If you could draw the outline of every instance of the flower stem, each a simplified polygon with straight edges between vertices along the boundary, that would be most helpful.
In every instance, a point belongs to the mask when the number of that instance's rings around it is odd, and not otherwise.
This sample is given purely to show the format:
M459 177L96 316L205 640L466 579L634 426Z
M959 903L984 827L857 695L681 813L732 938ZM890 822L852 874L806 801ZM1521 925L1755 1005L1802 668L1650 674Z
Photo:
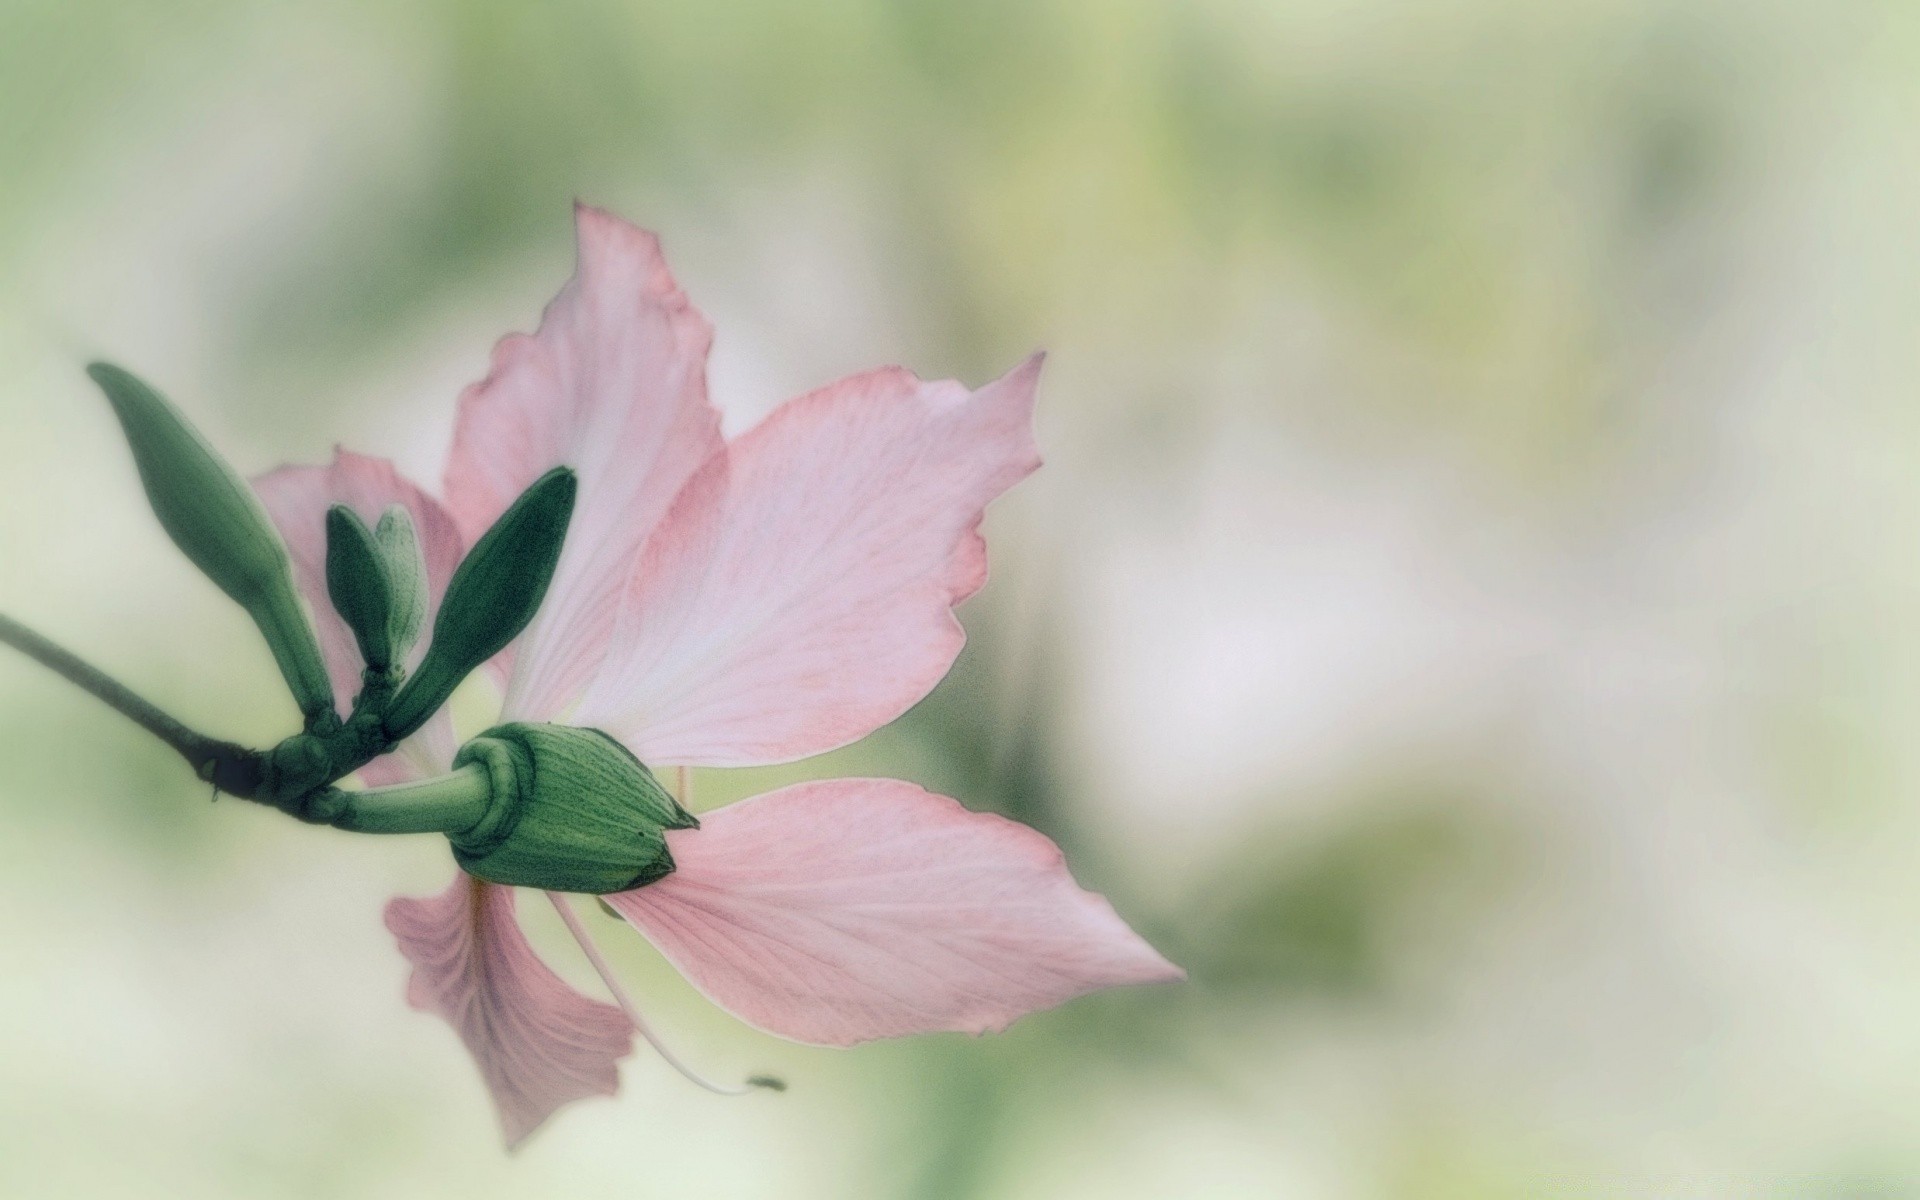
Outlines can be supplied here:
M257 752L194 731L101 670L11 618L0 613L0 643L9 645L106 703L166 743L188 761L198 775L231 794L250 798L260 784L262 762Z
M479 824L492 803L491 779L484 765L473 763L432 779L358 791L327 789L319 803L320 812L315 814L333 826L357 832L379 833L464 832Z

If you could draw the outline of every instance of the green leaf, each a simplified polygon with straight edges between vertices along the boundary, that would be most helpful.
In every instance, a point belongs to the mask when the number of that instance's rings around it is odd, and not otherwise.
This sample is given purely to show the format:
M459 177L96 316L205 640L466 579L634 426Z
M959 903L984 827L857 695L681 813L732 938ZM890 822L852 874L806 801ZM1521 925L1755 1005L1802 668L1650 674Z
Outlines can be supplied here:
M202 572L249 613L262 632L289 687L310 725L333 716L333 694L311 622L295 590L287 550L251 489L162 395L129 373L108 363L93 363L87 371L108 398L124 430L153 511L172 540Z
M549 585L562 548L577 489L577 478L570 468L556 467L534 482L477 542L456 570L441 603L428 652L389 709L384 728L394 742L412 733L445 702L466 675L504 648L534 617Z

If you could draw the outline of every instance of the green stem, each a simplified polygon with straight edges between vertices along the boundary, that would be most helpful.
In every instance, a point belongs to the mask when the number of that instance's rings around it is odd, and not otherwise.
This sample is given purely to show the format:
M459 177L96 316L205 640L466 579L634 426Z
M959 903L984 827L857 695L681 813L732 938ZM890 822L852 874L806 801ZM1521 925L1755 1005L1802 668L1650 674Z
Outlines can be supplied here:
M262 763L258 753L196 732L102 671L16 621L0 613L0 643L9 645L90 693L159 738L186 759L198 775L231 794L250 798L260 784Z
M268 590L258 601L263 619L258 622L279 668L301 710L307 729L328 728L335 718L333 691L310 620L290 587Z
M337 827L357 832L377 833L464 832L479 824L492 804L492 787L486 768L477 762L433 779L359 791L327 789L315 805L316 815Z

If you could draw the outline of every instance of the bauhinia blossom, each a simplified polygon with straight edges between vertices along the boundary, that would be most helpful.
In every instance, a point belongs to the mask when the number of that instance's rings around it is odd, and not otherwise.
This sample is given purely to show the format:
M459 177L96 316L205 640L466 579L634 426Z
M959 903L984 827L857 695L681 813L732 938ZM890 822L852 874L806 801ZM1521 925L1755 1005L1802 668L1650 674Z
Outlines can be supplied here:
M566 723L607 732L652 769L784 764L849 744L901 715L945 676L964 640L952 610L985 583L987 554L978 530L986 504L1040 465L1031 432L1038 356L977 391L888 367L842 380L788 402L739 438L724 440L704 379L712 329L675 284L652 235L585 206L577 210L578 271L546 310L537 334L503 339L486 378L462 394L441 499L405 479L386 461L339 451L330 466L282 468L255 485L292 552L295 578L311 603L336 697L353 696L362 666L353 636L325 600L325 512L342 503L371 524L389 504L404 506L419 534L433 609L464 551L532 481L559 464L578 472L578 503L548 595L531 626L493 662L505 721ZM1076 886L1057 848L1040 833L898 780L846 779L796 784L703 814L698 827L665 831L675 869L661 880L603 898L712 1000L758 1029L829 1047L927 1031L987 1032L1099 988L1182 978L1099 897ZM563 1103L617 1090L616 1064L646 1026L559 896L552 898L620 1002L614 1006L578 994L539 958L516 923L514 890L461 874L437 897L393 899L385 918L412 970L410 1002L449 1021L479 1064L510 1144L518 1144ZM456 744L444 712L361 776L386 784L446 772Z

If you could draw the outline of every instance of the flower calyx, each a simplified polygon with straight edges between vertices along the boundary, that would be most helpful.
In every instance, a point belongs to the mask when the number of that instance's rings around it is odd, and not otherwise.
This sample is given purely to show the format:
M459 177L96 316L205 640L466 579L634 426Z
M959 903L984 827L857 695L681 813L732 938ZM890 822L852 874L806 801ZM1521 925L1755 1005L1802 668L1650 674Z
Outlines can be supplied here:
M482 766L489 781L491 800L485 815L473 827L449 834L457 862L468 873L491 882L557 891L601 894L628 890L663 878L675 868L664 834L666 830L698 828L698 823L629 750L599 730L545 724L511 723L493 727L467 743L455 758L456 767Z

